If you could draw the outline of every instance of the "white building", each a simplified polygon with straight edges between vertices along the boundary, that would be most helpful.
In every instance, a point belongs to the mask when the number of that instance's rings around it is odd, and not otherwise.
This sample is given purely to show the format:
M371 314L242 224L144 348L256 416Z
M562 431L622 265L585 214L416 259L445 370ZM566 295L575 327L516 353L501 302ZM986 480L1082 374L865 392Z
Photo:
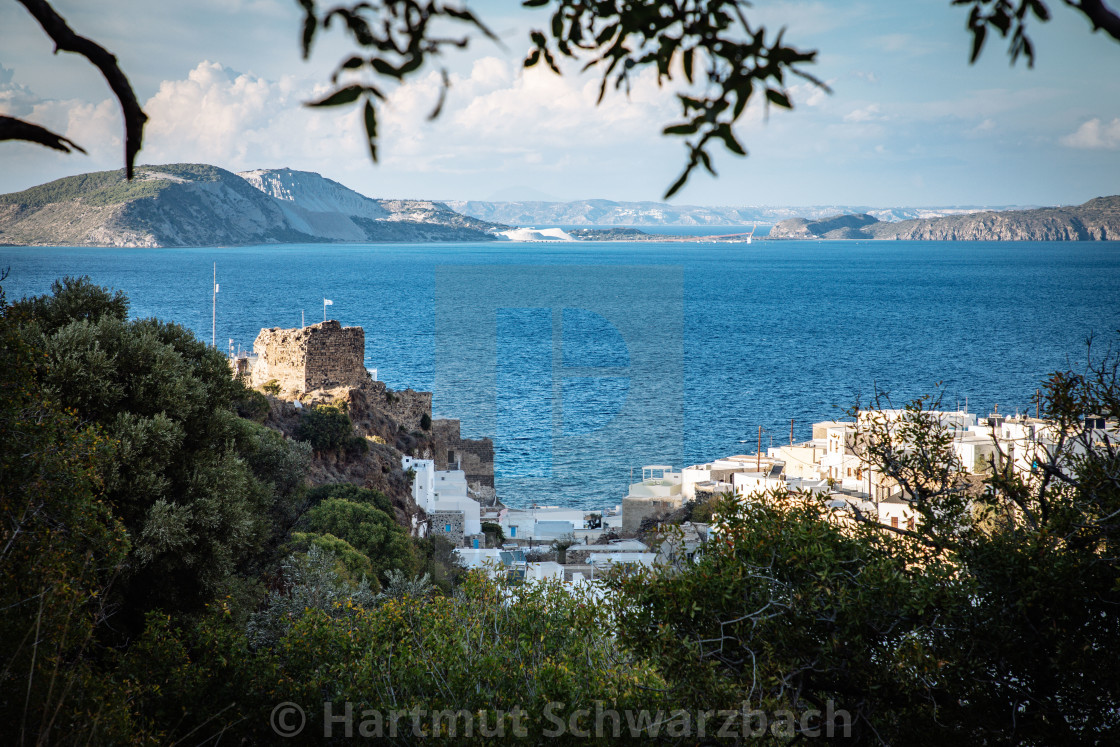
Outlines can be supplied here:
M408 456L402 456L402 469L413 472L412 494L415 501L429 516L445 512L462 514L462 532L464 536L478 535L482 533L481 524L481 508L479 503L468 496L466 476L462 470L435 471L433 460L419 459ZM439 534L438 527L434 527L432 532Z
M682 473L673 471L673 467L666 465L649 465L642 468L642 482L630 484L628 494L622 501L623 518L622 527L625 532L633 532L638 530L643 520L650 518L658 518L673 511L682 505Z
M581 509L571 509L552 506L519 509L509 508L502 517L500 524L506 537L512 540L529 540L549 542L570 534L580 539L589 532L597 533L601 530L587 530L587 513Z

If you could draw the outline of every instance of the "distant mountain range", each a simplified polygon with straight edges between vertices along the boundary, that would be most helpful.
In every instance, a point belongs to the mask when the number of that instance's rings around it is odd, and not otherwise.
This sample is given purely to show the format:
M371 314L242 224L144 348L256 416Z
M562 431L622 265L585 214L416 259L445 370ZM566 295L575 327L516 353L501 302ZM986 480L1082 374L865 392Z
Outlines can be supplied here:
M627 202L593 199L567 202L515 201L447 201L447 205L456 211L482 220L513 225L536 226L739 226L756 224L769 225L795 217L816 219L843 213L863 213L871 215L882 221L929 218L991 210L1005 210L1011 208L966 206L935 208L876 208L838 205L803 207L766 206L714 207L679 205L655 202Z
M256 170L238 174L200 163L137 167L136 178L127 182L122 171L99 172L65 178L16 193L0 195L0 243L28 245L148 247L213 246L308 242L349 242L475 241L496 239L491 229L504 228L455 212L442 203L422 200L379 200L368 198L338 183L314 173L281 169Z
M1120 239L1120 197L1097 198L1080 206L1021 210L968 207L863 209L837 207L708 207L602 200L567 202L448 202L370 198L316 173L285 169L264 169L235 173L203 163L137 167L136 178L127 182L122 171L97 172L66 178L0 197L0 245L155 247L252 245L269 243L486 241L507 238L498 232L511 226L541 227L548 226L716 226L773 225L768 238L827 239L1048 240ZM571 233L575 238L603 241L661 240L666 237L610 229Z
M771 229L768 239L833 239L932 240L958 241L975 240L1008 241L1051 241L1120 240L1120 196L1094 198L1079 206L1043 208L1027 210L988 211L969 214L893 222L884 222L869 214L841 214L822 219L796 218L780 222Z

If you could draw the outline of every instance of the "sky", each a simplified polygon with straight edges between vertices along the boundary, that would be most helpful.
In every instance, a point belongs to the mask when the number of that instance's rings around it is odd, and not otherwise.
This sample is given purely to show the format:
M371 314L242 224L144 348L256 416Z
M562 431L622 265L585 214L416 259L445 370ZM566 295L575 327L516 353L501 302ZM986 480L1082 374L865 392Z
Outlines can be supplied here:
M350 51L340 30L331 30L317 44L310 60L302 61L298 44L300 12L295 0L107 0L97 3L57 0L53 4L75 31L96 40L115 54L149 116L139 163L207 162L233 171L284 167L321 173L371 197L446 199L658 200L686 162L682 143L659 133L680 116L673 82L660 87L651 73L637 77L629 96L616 92L596 107L597 77L571 66L559 77L543 68L522 69L530 29L547 27L547 12L522 9L516 0L476 0L466 3L500 35L501 45L480 38L443 59L453 83L440 119L428 122L439 88L436 68L391 91L381 115L380 163L369 160L357 111L310 109L303 104L330 90L330 72ZM714 153L718 178L698 173L672 202L697 205L1001 206L1077 204L1093 197L1120 193L1120 44L1090 30L1088 22L1056 0L1050 0L1053 22L1034 26L1036 66L1010 65L1004 44L993 38L979 63L970 66L966 11L945 0L757 1L748 13L774 30L785 25L787 43L819 51L818 62L806 69L829 84L831 95L800 81L790 85L793 111L751 106L736 129L750 156ZM26 143L0 143L0 192L15 191L68 175L123 166L123 125L115 99L92 66L75 54L53 54L53 45L20 4L0 2L0 113L25 118L66 135L90 153L65 155Z

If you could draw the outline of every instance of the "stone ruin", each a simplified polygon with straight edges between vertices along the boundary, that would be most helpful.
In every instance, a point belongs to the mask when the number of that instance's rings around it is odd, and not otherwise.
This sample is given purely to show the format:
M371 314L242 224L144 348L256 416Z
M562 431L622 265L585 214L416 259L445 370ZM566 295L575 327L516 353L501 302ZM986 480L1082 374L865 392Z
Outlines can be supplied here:
M494 489L494 451L493 442L490 438L476 439L465 439L461 437L460 421L456 419L439 419L432 422L432 432L434 452L433 456L436 470L448 470L461 469L464 473L470 487Z
M254 343L254 351L258 357L250 377L251 386L259 387L273 380L277 381L282 390L299 393L339 386L356 386L370 378L364 364L365 343L363 327L343 327L335 319L301 328L286 329L278 328L262 329Z

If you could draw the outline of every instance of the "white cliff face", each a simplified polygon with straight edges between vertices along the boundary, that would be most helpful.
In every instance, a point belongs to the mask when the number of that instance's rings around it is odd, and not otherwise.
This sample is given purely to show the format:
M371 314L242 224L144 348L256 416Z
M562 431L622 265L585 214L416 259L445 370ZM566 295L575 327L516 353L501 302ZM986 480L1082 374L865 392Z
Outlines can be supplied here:
M283 169L260 169L237 174L253 186L279 201L290 204L312 213L340 213L346 216L358 216L376 220L389 218L389 212L376 201L316 173Z

